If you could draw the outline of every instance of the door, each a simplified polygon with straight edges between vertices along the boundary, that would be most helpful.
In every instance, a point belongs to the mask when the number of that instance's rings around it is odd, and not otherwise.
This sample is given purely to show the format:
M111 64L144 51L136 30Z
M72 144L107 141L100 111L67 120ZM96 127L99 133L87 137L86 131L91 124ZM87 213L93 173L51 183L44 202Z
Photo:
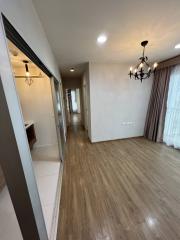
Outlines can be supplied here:
M87 95L88 97L87 90L87 85L85 77L83 80L83 97L84 111L84 124L85 130L88 130L88 109L87 105L88 107L87 100Z
M56 125L58 141L60 152L61 160L65 159L64 158L64 150L65 144L64 127L63 117L62 104L62 95L60 91L60 84L56 79L52 78L51 85L52 89L53 101L55 116Z

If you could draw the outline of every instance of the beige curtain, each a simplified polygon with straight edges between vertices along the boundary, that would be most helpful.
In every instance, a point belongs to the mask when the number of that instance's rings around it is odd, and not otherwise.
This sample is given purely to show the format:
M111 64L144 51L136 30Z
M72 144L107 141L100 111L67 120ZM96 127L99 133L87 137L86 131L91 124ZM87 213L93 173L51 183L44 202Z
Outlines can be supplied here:
M167 68L163 68L156 71L154 78L151 95L146 119L145 129L144 133L145 137L153 141L162 142L163 137L164 123L165 121L166 107L168 92L170 77L172 67L165 67Z

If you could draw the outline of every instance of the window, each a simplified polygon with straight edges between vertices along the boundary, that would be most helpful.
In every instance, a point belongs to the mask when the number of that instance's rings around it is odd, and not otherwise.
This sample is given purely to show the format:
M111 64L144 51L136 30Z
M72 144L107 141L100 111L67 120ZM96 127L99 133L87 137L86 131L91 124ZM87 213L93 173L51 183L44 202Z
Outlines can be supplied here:
M169 90L168 95L167 106L167 110L165 120L165 124L164 131L163 140L166 144L170 146L174 146L176 148L180 148L180 64L173 69L173 70L170 77Z

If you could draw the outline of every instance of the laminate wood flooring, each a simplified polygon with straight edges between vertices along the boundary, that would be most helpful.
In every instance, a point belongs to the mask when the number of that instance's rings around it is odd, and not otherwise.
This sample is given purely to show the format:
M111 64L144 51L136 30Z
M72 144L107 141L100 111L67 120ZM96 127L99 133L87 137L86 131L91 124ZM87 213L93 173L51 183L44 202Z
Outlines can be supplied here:
M60 208L60 215L57 240L180 240L180 151L166 146L163 144L154 143L143 138L136 138L91 144L88 140L84 131L76 128L74 132L73 127L69 132L67 144L62 187L61 203Z

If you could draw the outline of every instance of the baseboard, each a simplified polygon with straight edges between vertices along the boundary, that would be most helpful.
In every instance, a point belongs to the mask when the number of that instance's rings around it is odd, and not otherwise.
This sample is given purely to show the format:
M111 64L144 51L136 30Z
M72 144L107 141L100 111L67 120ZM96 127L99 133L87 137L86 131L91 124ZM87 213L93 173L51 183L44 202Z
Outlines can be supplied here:
M103 140L94 140L93 138L93 140L89 138L89 139L92 144L95 143L101 143L105 142L118 141L132 139L138 138L142 138L145 136L141 135L136 135L138 136L132 136L119 138L105 139L107 140L103 139L105 140L101 139Z

